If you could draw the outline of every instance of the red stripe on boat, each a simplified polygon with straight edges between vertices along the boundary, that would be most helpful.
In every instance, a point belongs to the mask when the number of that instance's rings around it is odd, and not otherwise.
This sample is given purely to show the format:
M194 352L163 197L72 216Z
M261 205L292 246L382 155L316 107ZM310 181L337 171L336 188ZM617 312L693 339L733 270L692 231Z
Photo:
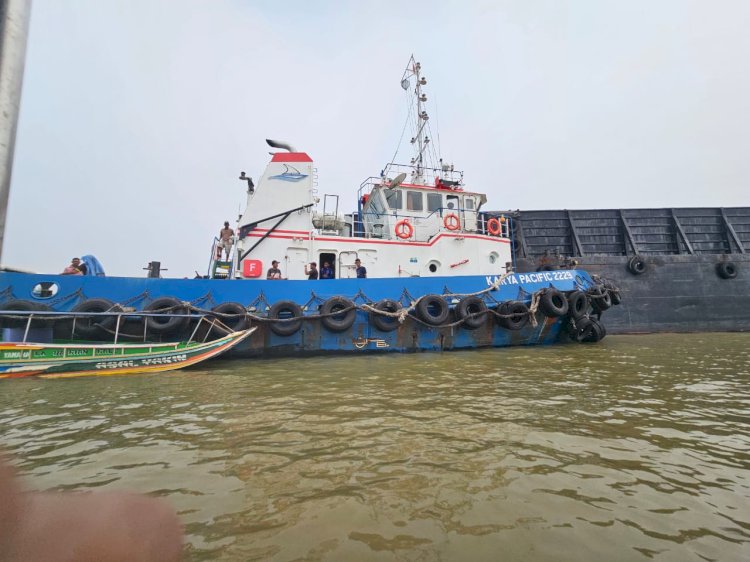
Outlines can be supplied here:
M307 153L299 152L301 153L276 153L273 155L272 162L312 162L312 160Z

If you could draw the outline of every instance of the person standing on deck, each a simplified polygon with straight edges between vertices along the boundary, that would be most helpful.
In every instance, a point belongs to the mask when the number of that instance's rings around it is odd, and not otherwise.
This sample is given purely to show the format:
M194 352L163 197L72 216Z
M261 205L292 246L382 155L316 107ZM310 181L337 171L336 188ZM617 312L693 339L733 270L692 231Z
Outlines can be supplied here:
M367 271L365 267L361 265L361 261L358 257L356 260L355 258L356 276L358 278L366 278L367 276Z
M272 260L272 267L268 269L267 274L267 280L278 280L282 279L281 272L278 267L279 263L277 260Z
M221 250L223 249L226 255L226 260L228 261L230 256L231 250L233 244L234 232L230 227L228 221L224 221L224 228L220 230L219 245L217 249L217 259L221 259Z
M307 265L305 265L305 274L308 275L308 280L317 280L319 276L319 273L317 269L317 265L314 261L309 264L309 270Z
M323 266L320 271L320 279L334 279L335 277L334 272L329 263L330 262L324 262Z

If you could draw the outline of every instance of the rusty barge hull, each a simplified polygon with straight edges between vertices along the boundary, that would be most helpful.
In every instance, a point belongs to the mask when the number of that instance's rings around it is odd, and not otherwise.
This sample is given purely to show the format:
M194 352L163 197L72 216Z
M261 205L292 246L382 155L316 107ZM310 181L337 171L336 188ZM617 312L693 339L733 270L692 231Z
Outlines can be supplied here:
M727 208L676 208L565 210L537 210L505 212L513 218L514 266L519 273L543 269L577 267L610 280L621 289L622 305L607 312L606 322L609 333L736 331L750 331L750 207Z

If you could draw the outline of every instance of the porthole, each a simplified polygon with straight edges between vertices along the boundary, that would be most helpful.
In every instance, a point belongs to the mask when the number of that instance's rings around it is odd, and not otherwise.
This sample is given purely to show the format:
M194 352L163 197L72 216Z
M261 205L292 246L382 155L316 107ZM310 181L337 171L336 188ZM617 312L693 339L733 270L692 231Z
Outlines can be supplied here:
M499 254L495 252L491 252L489 255L489 263L491 264L495 264L499 258Z
M427 269L428 269L430 273L436 273L440 268L440 262L436 260L431 260L427 265Z
M58 294L59 288L58 283L50 282L42 282L36 284L32 289L31 293L34 298L41 299L48 299L53 297Z

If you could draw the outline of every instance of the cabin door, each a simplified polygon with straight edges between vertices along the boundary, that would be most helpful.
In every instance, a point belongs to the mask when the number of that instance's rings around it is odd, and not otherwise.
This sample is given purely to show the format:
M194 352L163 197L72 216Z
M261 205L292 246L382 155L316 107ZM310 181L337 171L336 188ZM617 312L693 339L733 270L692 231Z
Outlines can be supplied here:
M477 204L475 196L464 195L461 207L462 211L462 222L465 230L473 232L477 230Z
M356 251L341 251L339 254L339 278L356 278L356 269L354 261L358 256Z
M282 271L282 277L286 279L304 279L307 277L304 275L305 267L309 262L309 251L305 248L288 247L286 253L284 264L283 263L285 271Z

